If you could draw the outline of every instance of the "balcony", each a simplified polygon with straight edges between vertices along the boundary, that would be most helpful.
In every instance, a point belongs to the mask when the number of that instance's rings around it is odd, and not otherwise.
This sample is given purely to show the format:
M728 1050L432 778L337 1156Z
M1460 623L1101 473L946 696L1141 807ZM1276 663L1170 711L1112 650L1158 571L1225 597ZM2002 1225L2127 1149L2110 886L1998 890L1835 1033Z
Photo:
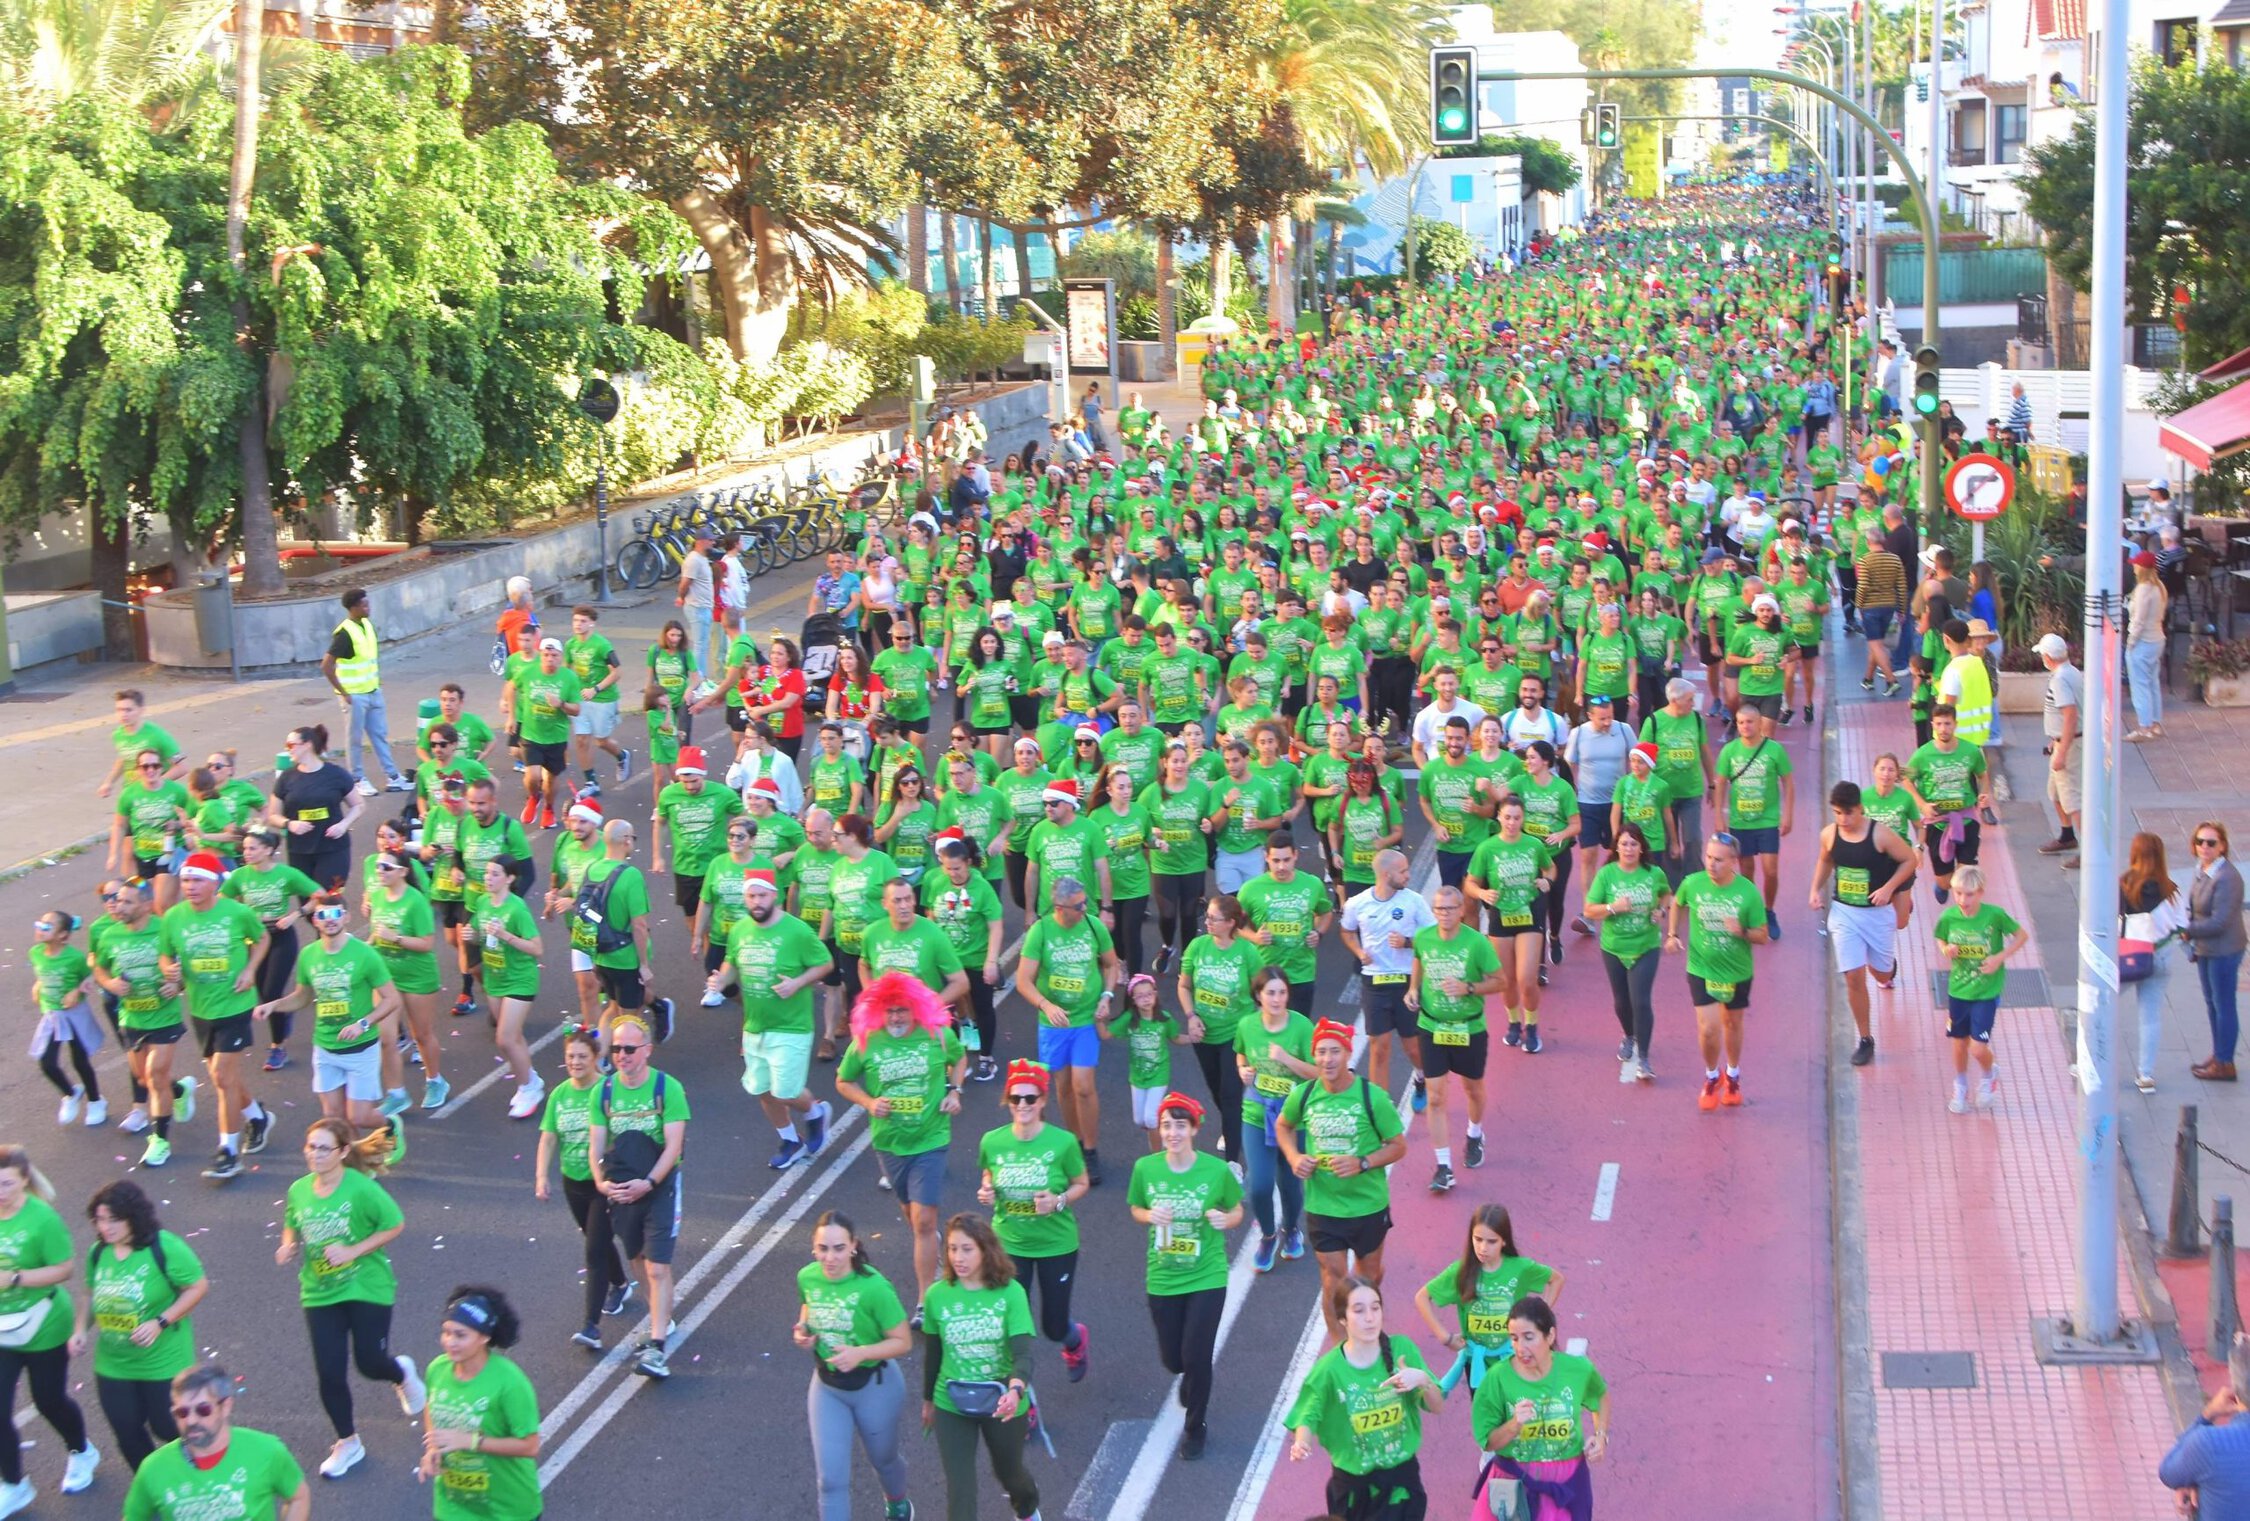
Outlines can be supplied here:
M1983 166L1987 161L1987 150L1982 144L1967 146L1954 146L1947 152L1947 165L1955 168Z

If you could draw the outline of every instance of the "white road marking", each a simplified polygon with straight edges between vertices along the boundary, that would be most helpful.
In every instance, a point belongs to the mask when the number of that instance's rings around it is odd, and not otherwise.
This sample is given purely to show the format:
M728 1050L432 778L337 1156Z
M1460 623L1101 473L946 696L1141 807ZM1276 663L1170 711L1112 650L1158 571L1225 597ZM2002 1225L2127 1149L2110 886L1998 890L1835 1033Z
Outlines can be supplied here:
M1598 1222L1607 1222L1611 1217L1620 1171L1620 1164L1609 1162L1602 1165L1592 1207L1591 1220Z
M1283 1422L1298 1390L1318 1356L1325 1338L1324 1318L1316 1304L1293 1353L1233 1501L1227 1513L1229 1521L1245 1521L1257 1514L1274 1467L1290 1439Z
M1166 1387L1164 1399L1108 1513L1116 1521L1138 1521L1146 1515L1183 1432L1185 1414L1178 1401L1179 1378L1175 1377ZM1256 1274L1254 1260L1258 1236L1254 1227L1247 1233L1230 1266L1225 1305L1213 1348L1214 1361L1224 1347Z
M678 1332L667 1340L667 1350L675 1355L716 1308L724 1302L758 1264L786 1241L810 1209L869 1147L872 1134L863 1134L821 1178L803 1191L751 1249L741 1255L715 1287L678 1320ZM540 1488L548 1488L568 1465L650 1381L635 1375L629 1376L538 1468ZM753 1221L748 1215L698 1263L692 1277L698 1275L738 1241Z
M504 1078L513 1079L512 1071L504 1061L497 1064L483 1076L451 1096L446 1104L428 1117L432 1119L442 1119L456 1112ZM566 1024L559 1024L530 1043L529 1049L534 1057L576 1024L573 1020ZM539 1119L536 1112L528 1123L535 1127Z
M777 1177L728 1230L687 1272L675 1281L673 1315L684 1326L691 1322L680 1308L700 1282L719 1266L725 1254L732 1251L805 1173L795 1166ZM547 1411L541 1427L543 1439L550 1443L566 1422L596 1394L600 1385L626 1365L628 1354L626 1342L610 1348L573 1389ZM864 1148L864 1140L844 1154L843 1163L830 1166L819 1183L808 1188L801 1197L818 1198ZM829 1146L864 1113L853 1105L831 1119ZM700 1323L701 1305L694 1311L695 1323Z
M1569 1355L1583 1357L1586 1352L1588 1344L1587 1339L1583 1337L1574 1337L1567 1341L1564 1349Z

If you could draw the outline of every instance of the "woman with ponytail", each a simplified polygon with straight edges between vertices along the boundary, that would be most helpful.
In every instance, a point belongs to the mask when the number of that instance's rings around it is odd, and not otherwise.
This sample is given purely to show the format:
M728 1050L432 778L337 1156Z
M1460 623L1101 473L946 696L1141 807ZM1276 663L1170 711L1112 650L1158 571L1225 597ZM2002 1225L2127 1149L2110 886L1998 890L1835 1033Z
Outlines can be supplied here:
M832 1209L819 1218L812 1231L813 1260L799 1272L800 1312L792 1333L795 1344L813 1354L814 1376L808 1387L807 1410L816 1464L820 1521L849 1521L851 1510L851 1450L855 1437L881 1482L886 1500L886 1521L905 1521L912 1516L899 1437L907 1380L893 1363L912 1352L912 1337L901 1301L888 1281L871 1266L852 1219Z

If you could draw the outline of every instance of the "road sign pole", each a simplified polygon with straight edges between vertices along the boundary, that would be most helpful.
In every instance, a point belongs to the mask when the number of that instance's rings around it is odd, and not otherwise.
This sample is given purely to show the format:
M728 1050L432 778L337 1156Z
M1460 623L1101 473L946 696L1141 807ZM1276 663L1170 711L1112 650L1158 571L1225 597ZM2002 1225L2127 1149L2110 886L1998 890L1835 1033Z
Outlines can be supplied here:
M594 603L609 606L614 602L609 579L608 504L606 482L606 429L598 430L598 444L595 489L598 555Z

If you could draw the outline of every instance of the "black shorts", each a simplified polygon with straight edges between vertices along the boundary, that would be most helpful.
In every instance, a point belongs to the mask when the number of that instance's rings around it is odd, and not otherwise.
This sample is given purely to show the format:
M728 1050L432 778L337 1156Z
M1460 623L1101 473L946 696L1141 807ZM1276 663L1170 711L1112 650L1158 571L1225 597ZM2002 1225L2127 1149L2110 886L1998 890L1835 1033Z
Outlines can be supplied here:
M245 1012L215 1020L207 1020L197 1017L194 1021L202 1054L207 1059L219 1054L230 1054L246 1050L255 1042L254 1023L251 1013Z
M525 741L522 747L524 763L527 769L539 769L554 773L565 773L568 768L568 742L536 743Z
M1752 983L1749 978L1735 984L1731 998L1721 999L1714 995L1710 986L1703 978L1691 973L1686 976L1692 1005L1696 1007L1719 1004L1731 1011L1742 1012L1748 1008Z
M158 878L171 874L165 857L142 857L135 855L133 859L135 867L135 874L144 880L152 882Z
M1388 974L1399 977L1396 982L1379 982L1374 976L1363 973L1361 979L1362 1009L1366 1034L1370 1042L1392 1033L1414 1038L1419 1034L1417 1017L1404 1003L1408 985L1405 974Z
M1502 925L1502 911L1496 906L1488 905L1484 908L1488 935L1497 940L1506 942L1519 935L1544 935L1548 934L1547 913L1547 893L1541 892L1530 905L1528 923Z
M1815 661L1819 658L1821 646L1818 640L1807 642L1798 642L1794 647L1798 653L1801 662Z
M701 902L705 878L700 874L692 876L675 872L674 877L674 893L676 906L692 920Z
M1979 858L1981 830L1980 822L1973 818L1964 821L1962 836L1948 858L1941 858L1939 848L1947 829L1941 822L1925 825L1923 839L1926 857L1933 865L1934 872L1949 877L1956 866L1977 864Z
M904 732L920 735L927 735L930 728L930 718L926 714L918 718L910 719L890 715L894 724Z
M1760 713L1770 720L1778 720L1783 710L1783 697L1781 693L1751 694L1737 691L1736 708L1748 707Z
M439 928L456 928L471 923L465 899L432 899L431 904Z
M1013 721L990 725L972 722L970 726L974 734L981 736L1010 734L1015 728Z
M184 1024L175 1023L170 1025L154 1028L122 1027L119 1032L124 1049L130 1052L153 1046L177 1044L186 1033Z
M1725 671L1725 650L1706 634L1699 634L1697 641L1698 656L1702 664L1708 668L1715 668Z
M749 717L746 707L730 705L725 708L727 728L736 733L742 733L748 731Z
M681 1187L677 1169L645 1197L630 1204L609 1204L610 1225L618 1245L628 1259L663 1264L671 1263L679 1233L681 1209Z
M647 994L640 967L620 968L598 965L594 969L599 983L607 999L622 1010L638 1010L643 1007Z
M829 974L821 980L820 986L841 986L843 982L842 968L846 962L846 958L832 938L824 938L822 942L826 950L831 968Z
M1575 843L1578 848L1609 848L1613 844L1611 828L1612 801L1581 802L1579 813L1580 829Z
M1018 694L1010 695L1009 702L1013 723L1028 734L1038 729L1041 720L1040 699L1037 694Z
M1316 1255L1347 1252L1357 1258L1364 1259L1381 1251L1392 1223L1389 1209L1385 1208L1372 1214L1347 1217L1329 1216L1308 1212L1303 1216L1305 1230Z
M1438 1032L1425 1028L1420 1033L1419 1049L1425 1076L1437 1077L1449 1074L1480 1081L1485 1075L1490 1037L1484 1029L1468 1032L1466 1044L1445 1044L1436 1039Z

